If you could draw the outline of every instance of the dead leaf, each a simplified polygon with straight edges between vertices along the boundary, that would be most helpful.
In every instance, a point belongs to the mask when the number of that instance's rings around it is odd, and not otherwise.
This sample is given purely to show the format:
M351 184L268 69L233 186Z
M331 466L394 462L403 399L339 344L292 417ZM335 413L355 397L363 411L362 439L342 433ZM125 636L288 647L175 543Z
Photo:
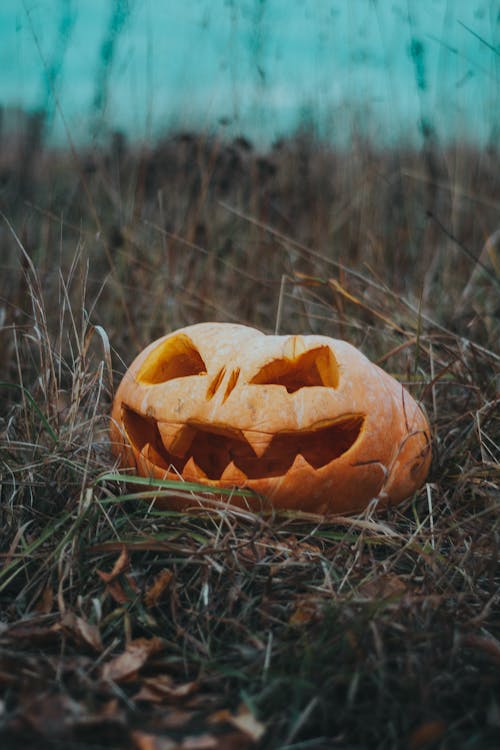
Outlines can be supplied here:
M208 722L211 724L231 724L245 734L249 738L255 742L259 741L266 731L266 726L255 718L255 717L245 704L241 704L236 714L232 713L229 709L222 709L215 712L209 717Z
M129 569L130 563L127 547L123 546L121 552L114 565L110 573L107 573L98 569L97 572L100 577L105 583L109 583L113 581L122 573Z
M164 696L153 688L147 685L142 684L139 690L133 697L133 702L142 702L156 704L160 704L164 702Z
M187 711L176 708L171 708L162 714L161 724L162 728L169 729L178 729L186 726L193 718L195 714L191 711Z
M176 685L170 676L165 674L145 678L142 682L139 692L134 696L134 700L139 701L143 701L156 703L181 701L193 695L199 688L199 682L193 681Z
M217 738L212 735L206 733L191 737L186 737L179 746L179 750L220 750L220 745L218 742Z
M116 603L120 604L124 604L130 601L130 596L126 594L120 582L118 581L112 581L106 585L106 591Z
M266 730L265 725L259 721L255 717L245 704L243 704L239 707L238 714L230 716L229 720L231 724L251 738L254 742L258 742L264 734Z
M127 549L124 545L121 552L110 573L98 569L97 573L101 579L106 585L106 590L117 604L124 604L135 598L131 596L125 590L122 583L117 579L129 569L130 565L130 561ZM139 589L134 579L130 574L124 576L128 586L134 593L134 595L138 593Z
M216 737L209 734L203 734L195 736L187 737L178 744L169 737L149 734L141 731L134 731L131 735L135 750L248 750L250 746L248 739L245 735L238 733L226 734L220 737Z
M444 721L441 720L425 721L411 733L408 744L409 750L423 750L441 739L446 731L446 725Z
M163 594L170 584L173 578L173 572L168 569L163 569L158 575L151 586L146 591L144 595L144 602L147 607L152 607L157 605Z
M139 671L152 655L160 651L164 648L164 642L159 638L155 637L150 639L140 638L131 641L124 652L103 665L102 676L105 681L121 682L133 680Z
M178 744L168 737L163 737L146 733L141 731L133 731L131 734L131 739L136 750L174 750L178 748Z
M385 574L373 579L361 583L357 590L358 595L364 598L375 599L385 599L393 597L402 597L408 590L407 584L398 576L394 574Z
M63 631L71 636L78 642L83 642L97 652L103 651L103 646L100 632L96 625L92 624L71 612L67 612L63 617L60 624Z
M289 619L289 624L295 626L309 624L307 623L318 621L321 617L322 612L319 602L313 598L298 598L296 607Z
M54 596L53 590L51 586L44 587L44 589L34 608L37 613L42 614L48 614L52 611Z

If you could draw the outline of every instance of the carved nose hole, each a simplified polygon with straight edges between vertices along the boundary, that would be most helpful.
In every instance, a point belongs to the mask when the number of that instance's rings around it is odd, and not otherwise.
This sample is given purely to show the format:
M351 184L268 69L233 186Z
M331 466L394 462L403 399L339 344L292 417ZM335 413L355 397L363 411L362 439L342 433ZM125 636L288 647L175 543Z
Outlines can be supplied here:
M208 400L212 399L220 385L225 375L226 369L224 366L218 372L210 384L207 390L206 399Z
M240 368L236 368L231 372L226 389L223 399L223 403L224 403L236 385L240 374Z

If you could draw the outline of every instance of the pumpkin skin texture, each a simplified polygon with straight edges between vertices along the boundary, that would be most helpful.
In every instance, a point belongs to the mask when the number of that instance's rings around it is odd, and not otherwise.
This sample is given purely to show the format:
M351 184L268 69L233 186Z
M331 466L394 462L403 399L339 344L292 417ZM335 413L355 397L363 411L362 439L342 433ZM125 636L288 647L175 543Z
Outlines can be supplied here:
M175 331L150 344L133 362L116 391L111 418L111 445L122 466L134 468L140 476L193 481L211 487L234 487L254 490L256 497L233 496L230 503L255 509L297 510L319 514L360 512L375 497L381 506L398 503L412 494L426 479L431 459L430 428L422 410L402 386L347 342L317 335L271 336L246 326L223 323L202 323ZM178 508L194 502L185 498L160 498L159 505Z

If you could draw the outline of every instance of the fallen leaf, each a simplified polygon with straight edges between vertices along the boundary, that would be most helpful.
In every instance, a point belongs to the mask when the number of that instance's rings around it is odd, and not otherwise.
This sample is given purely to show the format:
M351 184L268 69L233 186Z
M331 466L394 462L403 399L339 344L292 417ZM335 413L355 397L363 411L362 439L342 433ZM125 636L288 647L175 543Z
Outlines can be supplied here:
M53 590L51 586L47 586L43 591L34 608L37 613L44 614L48 614L52 611L54 596Z
M307 624L311 622L319 620L321 617L321 609L318 601L313 598L298 598L298 602L296 607L289 619L289 624L294 626Z
M220 737L216 737L209 734L202 734L195 736L187 737L179 743L177 743L169 737L149 734L141 731L134 731L131 735L135 750L247 750L250 746L246 737L241 733L226 734Z
M207 721L211 724L225 723L229 723L232 714L229 709L219 709L210 715Z
M227 709L221 709L213 713L207 721L211 724L231 724L238 729L255 742L259 741L266 731L265 725L256 719L252 712L248 708L245 704L241 704L236 715Z
M71 612L67 612L63 617L61 621L61 627L65 633L71 635L78 642L82 642L88 645L97 652L103 651L103 646L100 632L96 625L92 624Z
M164 642L159 638L155 637L150 639L140 638L131 641L124 652L103 665L102 674L103 679L107 681L120 682L133 680L137 673L144 665L152 655L162 650L164 646Z
M134 579L131 575L125 575L124 577L130 590L134 592L134 597L126 592L121 581L116 580L130 568L130 561L127 549L124 545L110 573L98 569L97 573L101 579L106 585L106 590L117 604L124 604L132 600L139 591L138 587Z
M253 741L258 742L264 734L266 730L265 725L256 719L252 712L248 708L245 704L242 704L239 709L237 715L231 715L229 719L230 723L250 737Z
M119 604L124 604L130 601L130 596L126 594L120 582L118 581L112 581L106 585L106 590L114 601Z
M184 727L192 720L195 714L191 711L187 711L176 708L172 708L162 713L161 726L166 729L176 729Z
M131 739L136 750L173 750L179 747L178 744L168 737L163 737L139 731L133 731L131 734Z
M176 685L173 680L169 675L157 675L159 676L145 678L138 693L134 696L134 700L139 701L147 701L155 703L170 702L180 701L194 694L199 688L199 684L193 681Z
M144 602L147 607L152 607L157 605L163 594L170 584L173 578L173 572L168 569L163 569L158 575L151 586L146 591L144 595Z
M408 744L409 750L424 750L430 745L441 739L446 730L446 724L441 720L434 720L424 722L412 732Z
M135 695L133 695L133 702L142 702L147 703L160 704L164 702L164 696L153 688L147 685L143 684Z
M358 595L364 598L368 598L385 599L393 597L402 597L408 590L406 583L398 576L394 574L386 574L362 583L361 583L357 590Z
M179 749L186 750L219 750L220 748L217 738L212 735L206 733L195 736L185 738L179 747Z
M127 548L123 545L121 552L114 565L110 573L107 573L98 569L97 572L100 577L105 583L109 583L116 579L118 576L129 568L130 562L128 553Z

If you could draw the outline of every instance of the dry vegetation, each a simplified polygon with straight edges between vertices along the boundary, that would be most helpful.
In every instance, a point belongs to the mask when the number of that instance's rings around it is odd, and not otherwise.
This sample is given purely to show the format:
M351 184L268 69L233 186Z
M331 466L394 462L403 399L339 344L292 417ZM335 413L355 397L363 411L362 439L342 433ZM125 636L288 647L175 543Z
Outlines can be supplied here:
M379 152L359 140L343 155L301 133L262 155L243 139L229 144L186 132L144 149L131 149L120 134L101 152L57 153L40 147L36 120L23 138L0 144L0 323L0 480L0 740L2 747L119 748L153 750L385 748L485 750L498 747L500 730L499 469L499 255L494 240L484 245L500 225L500 154L459 147ZM262 517L227 509L215 496L212 511L181 514L156 510L148 500L167 490L123 483L108 449L107 423L113 389L136 352L155 337L178 326L211 319L250 323L267 331L316 332L347 339L403 381L428 409L434 437L434 460L428 484L403 506L381 515L375 507L357 518Z

